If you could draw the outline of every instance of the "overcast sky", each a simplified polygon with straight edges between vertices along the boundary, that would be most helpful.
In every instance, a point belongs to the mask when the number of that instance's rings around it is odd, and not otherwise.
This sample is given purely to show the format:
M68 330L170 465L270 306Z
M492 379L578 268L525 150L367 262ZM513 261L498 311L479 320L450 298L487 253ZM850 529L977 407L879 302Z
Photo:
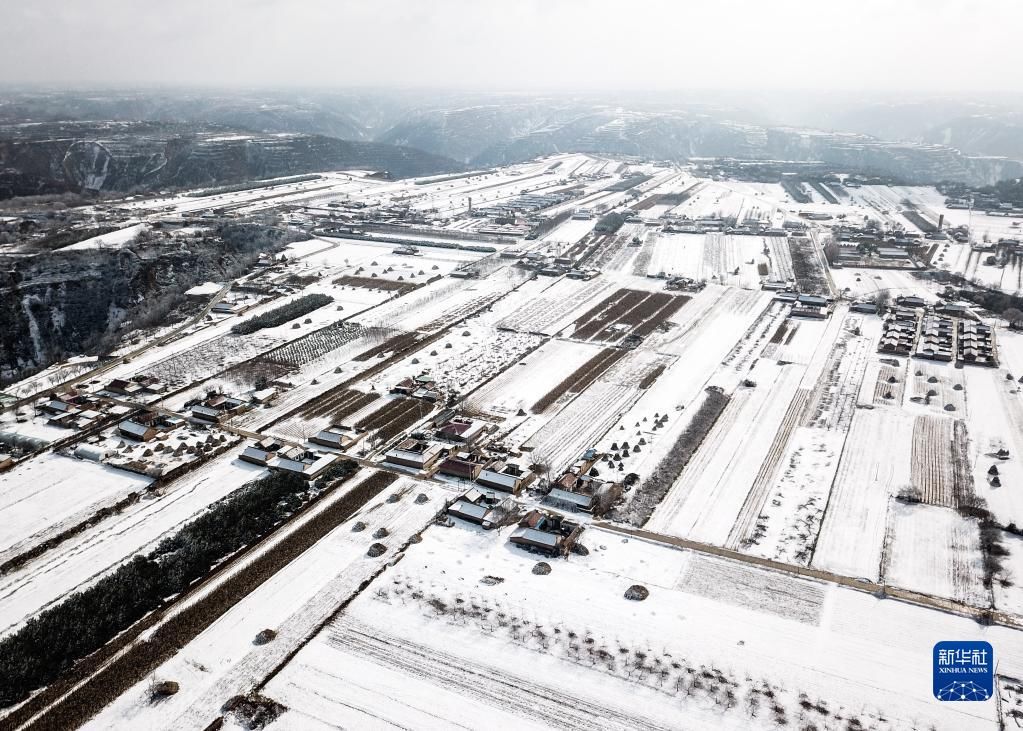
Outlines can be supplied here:
M992 90L1023 91L1023 76L1018 50L1023 32L1023 0L209 0L0 0L0 83L137 84L352 87L367 86L521 90L578 89L802 89L949 92Z

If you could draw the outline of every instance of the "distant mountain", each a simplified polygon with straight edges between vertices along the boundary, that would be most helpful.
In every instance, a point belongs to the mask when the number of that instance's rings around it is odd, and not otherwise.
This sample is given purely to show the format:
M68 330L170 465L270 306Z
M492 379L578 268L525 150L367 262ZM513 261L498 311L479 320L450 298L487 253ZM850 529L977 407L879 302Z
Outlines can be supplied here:
M110 123L57 123L0 127L0 198L47 193L77 192L85 190L122 192L240 182L246 180L339 169L363 169L386 170L396 177L418 176L461 170L462 166L450 159L406 147L359 141L347 141L321 135L283 133L264 135L201 127L197 132L193 126L150 123Z
M424 91L399 92L24 91L0 96L0 144L7 146L6 161L30 160L23 170L19 163L6 162L0 151L0 185L11 191L63 190L95 183L102 178L104 189L127 190L154 180L164 186L232 182L253 175L290 174L340 166L385 166L398 176L457 169L459 164L475 168L520 161L551 152L582 151L685 161L696 156L821 161L848 168L850 171L895 176L909 182L956 180L980 186L1020 174L1023 159L1023 102L1011 99L984 104L962 99L846 98L834 95L760 98L687 94L524 95ZM49 129L50 140L45 151L11 150L10 140L33 138L33 130ZM128 156L132 161L104 169L105 149L119 162ZM227 131L247 135L246 141L214 139ZM67 138L80 144L53 149L55 141Z
M483 167L517 162L550 153L570 151L628 155L675 160L710 157L826 162L853 171L892 176L915 183L955 180L983 185L1023 173L1023 163L970 156L946 145L890 142L861 134L820 132L815 130L742 124L684 112L640 112L617 109L577 113L564 120L545 119L541 125L535 117L518 125L528 131L501 140L481 119L476 120L487 129L487 135L475 134L466 114L460 114L458 127L437 124L438 115L428 115L418 130L411 119L401 124L401 139L414 140L427 150L452 149L449 135L456 134L461 159L466 159L471 166ZM492 144L481 150L478 146L490 139ZM383 139L395 139L388 133Z
M947 145L971 154L1001 156L1017 159L1023 159L1023 114L998 115L974 115L952 119L928 129L924 136L925 141L935 144Z

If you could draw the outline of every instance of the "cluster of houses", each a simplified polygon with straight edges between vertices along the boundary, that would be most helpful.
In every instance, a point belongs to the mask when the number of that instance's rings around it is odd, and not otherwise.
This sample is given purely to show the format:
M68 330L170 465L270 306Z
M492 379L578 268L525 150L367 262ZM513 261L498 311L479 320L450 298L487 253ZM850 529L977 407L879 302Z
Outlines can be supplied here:
M35 404L34 409L37 416L45 419L47 425L73 430L82 430L99 424L109 417L123 416L131 411L130 407L117 404L102 396L88 393L73 387L61 393L53 393Z
M969 308L960 304L938 303L932 307L922 298L914 296L903 296L896 299L897 305L887 311L882 327L882 333L878 348L879 352L946 362L958 361L962 363L990 366L997 366L997 355L993 330L990 326L975 320Z
M916 349L916 357L921 358L949 362L953 361L955 344L954 329L954 323L952 319L937 315L925 314L921 322Z
M811 294L801 294L792 283L773 280L767 280L762 283L761 287L765 290L774 291L774 300L793 305L788 316L818 319L826 319L831 313L832 300L826 296Z
M575 544L582 531L581 525L556 512L538 509L532 509L520 517L514 501L507 496L474 487L452 503L447 510L448 516L489 529L497 528L518 522L508 538L509 542L522 549L549 557L557 557L567 554Z
M398 394L427 401L433 403L441 400L442 393L435 379L425 372L419 375L404 378L390 389L391 394Z
M384 454L383 465L422 471L431 474L474 483L486 489L514 495L533 479L532 473L508 458L505 454L483 447L482 442L490 431L489 425L483 421L457 416L453 410L445 410L431 421L433 432L429 434L421 432L415 433L400 441Z
M534 251L525 253L515 250L507 250L501 253L503 258L517 258L516 266L527 269L533 270L539 275L552 277L565 276L572 279L589 280L599 276L601 270L590 268L583 269L576 266L576 259L569 256L557 256Z
M308 480L315 480L340 458L337 454L295 446L286 446L272 437L268 437L245 448L239 456L239 460L274 470L296 474Z
M145 375L138 375L127 379L113 379L104 386L101 392L120 398L144 399L148 397L157 396L166 393L168 387L161 380L153 376Z
M158 413L150 411L144 411L118 423L117 432L122 438L138 442L148 442L163 434L166 434L184 425L187 421L180 416Z
M905 356L912 355L919 325L919 318L917 310L903 307L889 309L882 323L882 332L878 348L879 352Z
M924 244L924 236L919 233L900 230L885 232L875 228L841 225L833 228L833 236L839 247L838 255L830 262L833 267L853 266L869 268L913 267L912 254L913 249ZM947 239L944 234L937 232L929 238Z
M200 400L186 403L186 407L189 411L190 418L197 422L212 424L220 423L248 409L251 405L249 401L220 393L212 393Z
M677 233L700 234L711 232L717 232L738 236L747 235L754 236L787 237L790 232L785 228L773 227L763 221L755 220L747 220L740 224L731 219L713 216L694 219L689 219L684 216L680 217L666 216L666 222L662 230L666 233Z
M959 320L958 325L957 353L960 360L966 363L989 366L997 366L997 358L993 330L989 325L966 320Z

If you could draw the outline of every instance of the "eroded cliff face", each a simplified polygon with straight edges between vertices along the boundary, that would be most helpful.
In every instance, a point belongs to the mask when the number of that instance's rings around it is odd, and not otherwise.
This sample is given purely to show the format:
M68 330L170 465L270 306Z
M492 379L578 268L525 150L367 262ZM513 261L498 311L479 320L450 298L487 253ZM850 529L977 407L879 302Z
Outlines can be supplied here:
M126 333L136 328L161 324L165 317L184 302L183 291L203 281L231 279L247 271L260 252L280 249L290 238L282 229L254 225L230 225L169 244L163 241L142 242L117 250L57 251L5 263L0 278L0 383L10 382L72 355L104 352Z
M41 194L90 191L127 192L239 182L254 179L346 168L388 170L395 178L460 170L461 166L450 159L408 148L376 143L347 141L323 136L300 134L189 133L174 125L170 129L150 123L128 124L107 123L94 125L66 124L38 126L28 130L11 127L0 129L0 198Z

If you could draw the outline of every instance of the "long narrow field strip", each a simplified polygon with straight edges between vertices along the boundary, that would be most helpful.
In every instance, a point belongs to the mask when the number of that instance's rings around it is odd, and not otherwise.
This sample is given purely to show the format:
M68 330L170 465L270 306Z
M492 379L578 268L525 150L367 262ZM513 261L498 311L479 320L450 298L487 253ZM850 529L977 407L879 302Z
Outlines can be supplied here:
M681 295L673 295L663 292L648 292L626 289L619 289L575 320L571 338L599 342L616 342L630 334L646 337L660 324L676 313L691 298Z
M419 399L407 398L398 398L393 400L382 408L374 411L355 425L358 430L377 430L377 436L384 441L390 440L406 429L433 410L433 406Z
M855 577L878 580L890 499L911 484L909 458L912 448L913 418L907 414L890 410L857 410L847 438L812 558L811 566Z
M653 515L648 526L650 530L720 545L726 543L756 481L757 475L769 453L786 416L790 404L796 395L805 369L800 366L769 363L759 375L757 386L739 388L692 461L687 466Z
M607 327L616 323L621 316L646 299L650 293L634 290L620 289L613 293L582 315L575 321L574 338L582 340L589 340Z
M346 388L330 393L327 397L311 401L298 414L305 418L330 415L337 423L355 413L379 398L379 393L368 393Z
M954 474L952 449L953 429L953 420L937 416L922 416L915 417L912 440L911 473L913 485L919 491L921 500L927 504L944 507L953 507L955 502L953 493L954 483Z
M401 281L372 277L366 277L346 275L333 280L332 284L339 286L350 286L365 289L391 291L401 294L411 291L422 285L413 282Z
M618 349L608 348L600 351L536 402L531 409L534 414L542 413L561 397L567 393L579 393L605 372L616 362L625 355L627 351Z
M782 457L786 451L792 432L799 423L810 399L811 392L807 389L798 389L766 456L763 461L748 495L728 537L727 546L736 549L749 543L758 518L767 499Z
M419 334L415 332L406 332L391 337L378 345L371 348L355 356L353 360L361 362L370 360L388 352L395 353L404 351L414 346L420 338Z

